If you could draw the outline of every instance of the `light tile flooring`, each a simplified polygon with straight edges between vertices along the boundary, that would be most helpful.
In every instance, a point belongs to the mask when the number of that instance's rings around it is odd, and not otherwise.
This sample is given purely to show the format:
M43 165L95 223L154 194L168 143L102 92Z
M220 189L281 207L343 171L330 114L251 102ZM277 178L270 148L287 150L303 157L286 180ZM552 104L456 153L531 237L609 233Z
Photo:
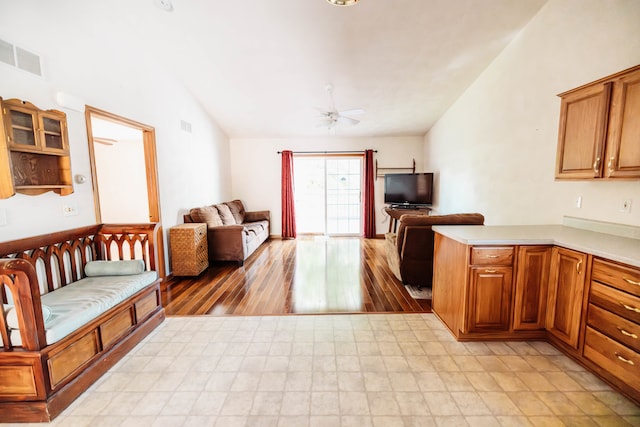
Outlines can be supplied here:
M619 394L548 344L539 342L460 343L455 341L433 314L361 314L343 315L249 317L170 317L51 424L65 426L355 426L360 427L373 426L605 426L640 425L640 408Z

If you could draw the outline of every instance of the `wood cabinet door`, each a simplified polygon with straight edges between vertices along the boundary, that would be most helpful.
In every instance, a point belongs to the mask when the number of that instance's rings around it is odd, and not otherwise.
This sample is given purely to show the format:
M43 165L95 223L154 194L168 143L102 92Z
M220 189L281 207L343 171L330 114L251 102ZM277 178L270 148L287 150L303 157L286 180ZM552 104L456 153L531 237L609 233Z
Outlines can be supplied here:
M514 286L514 303L513 330L541 330L545 328L548 281L552 247L547 246L522 246L518 248L516 278Z
M609 122L608 147L606 162L606 176L614 178L620 177L625 178L640 178L640 69L620 77L620 79L614 82Z
M578 348L578 342L586 274L587 254L563 248L554 247L552 253L548 295L546 325L548 332L563 342L576 349Z
M556 171L555 175L556 179L573 179L602 177L604 151L608 119L608 115L611 89L611 83L604 83L580 89L562 96L560 118Z
M491 331L509 331L512 279L512 267L496 267L488 266L486 267L471 267L471 273L469 310L468 319L470 332Z

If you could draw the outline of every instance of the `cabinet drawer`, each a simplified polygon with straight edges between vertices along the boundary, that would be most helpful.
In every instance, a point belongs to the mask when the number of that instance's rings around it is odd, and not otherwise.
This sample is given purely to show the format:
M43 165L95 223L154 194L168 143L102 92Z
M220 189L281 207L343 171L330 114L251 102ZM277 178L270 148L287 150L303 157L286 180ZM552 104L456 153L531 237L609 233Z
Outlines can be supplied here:
M592 270L592 280L607 284L616 288L640 297L640 269L619 265L599 259L594 259Z
M638 352L640 352L640 325L627 320L608 311L594 305L590 303L589 308L587 321L588 325Z
M640 354L598 332L591 328L587 327L585 339L584 356L604 369L622 381L628 384L632 387L637 388L640 383Z
M471 252L471 265L512 265L514 256L514 247L472 247Z
M592 281L589 301L593 304L597 305L622 317L636 323L640 323L640 298L634 296L597 282Z

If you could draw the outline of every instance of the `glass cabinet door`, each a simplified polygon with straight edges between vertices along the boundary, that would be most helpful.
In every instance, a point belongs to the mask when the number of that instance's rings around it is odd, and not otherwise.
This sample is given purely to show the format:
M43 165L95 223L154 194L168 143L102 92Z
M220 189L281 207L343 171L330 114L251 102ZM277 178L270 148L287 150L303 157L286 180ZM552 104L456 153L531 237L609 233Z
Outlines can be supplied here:
M43 150L66 150L63 134L64 130L64 117L59 117L58 115L49 113L41 113L41 122Z
M8 116L7 125L7 131L10 144L22 147L27 147L36 148L37 144L37 136L36 138L38 120L35 112L13 107L7 107L4 113Z

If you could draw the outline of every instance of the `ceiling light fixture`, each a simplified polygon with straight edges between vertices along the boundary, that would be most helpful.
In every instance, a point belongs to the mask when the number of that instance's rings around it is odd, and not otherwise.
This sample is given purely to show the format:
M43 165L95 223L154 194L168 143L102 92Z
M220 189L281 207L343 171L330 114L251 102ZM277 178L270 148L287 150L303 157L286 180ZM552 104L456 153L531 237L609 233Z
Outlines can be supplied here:
M338 6L349 6L354 5L360 0L327 0L330 4Z

